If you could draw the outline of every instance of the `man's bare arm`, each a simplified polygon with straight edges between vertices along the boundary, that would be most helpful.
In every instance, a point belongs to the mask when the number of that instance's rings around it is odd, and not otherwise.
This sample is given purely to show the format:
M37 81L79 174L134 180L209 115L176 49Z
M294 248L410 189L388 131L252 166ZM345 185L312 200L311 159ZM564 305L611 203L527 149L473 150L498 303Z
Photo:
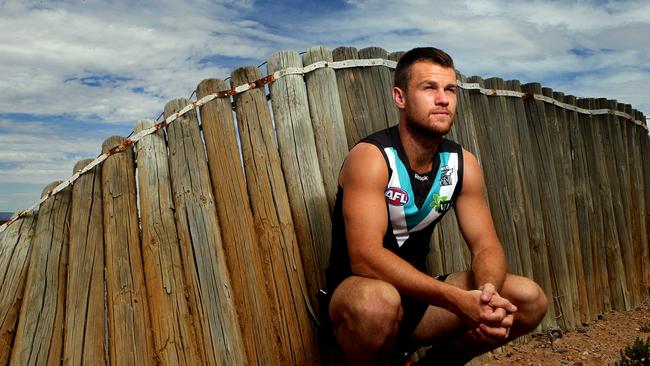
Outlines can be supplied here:
M484 312L503 320L497 329L484 325L477 329L477 336L483 339L488 339L493 335L497 335L496 338L502 338L508 335L508 329L512 324L512 314L518 309L509 301L501 297L499 293L506 276L507 266L505 254L496 234L491 215L484 196L484 181L483 176L475 156L467 151L463 150L464 161L463 186L455 204L456 214L460 229L472 255L471 268L475 284L481 292Z
M476 285L480 288L486 284L490 283L499 291L505 279L507 268L506 258L502 246L498 239L487 203L484 196L484 180L478 163L474 155L464 149L463 153L464 161L463 186L455 205L456 214L459 227L472 255L471 268Z

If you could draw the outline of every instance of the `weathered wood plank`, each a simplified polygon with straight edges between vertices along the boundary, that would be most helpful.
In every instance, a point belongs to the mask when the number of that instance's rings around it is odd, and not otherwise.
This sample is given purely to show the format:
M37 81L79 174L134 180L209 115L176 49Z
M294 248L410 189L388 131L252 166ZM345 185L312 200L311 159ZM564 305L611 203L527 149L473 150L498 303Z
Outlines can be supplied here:
M0 365L8 365L11 354L25 288L31 251L37 220L37 213L32 213L8 226L0 240Z
M592 223L589 219L589 198L588 187L589 181L586 163L586 154L584 141L578 125L579 121L577 112L562 109L562 122L560 126L563 130L566 137L563 142L568 149L569 155L563 165L565 174L571 174L572 180L568 189L566 198L570 207L567 215L571 220L571 228L574 251L574 257L576 269L576 279L579 283L580 319L589 321L595 318L591 308L595 294L594 283L594 273L590 227ZM554 92L554 98L560 101L572 105L576 105L576 98L572 96L565 96L561 93ZM570 173L565 172L570 169Z
M583 137L585 144L586 165L588 174L588 184L590 201L589 220L593 223L591 232L592 258L595 276L594 283L595 295L592 299L593 305L592 316L601 314L605 311L611 310L611 297L608 278L608 270L605 249L605 240L611 240L611 234L606 238L605 228L603 224L603 197L601 197L601 186L606 186L603 182L603 175L599 172L605 169L599 166L603 164L602 147L596 149L600 139L596 139L596 122L594 117L580 113L580 133ZM576 104L583 109L595 109L594 99L579 99Z
M561 316L561 310L555 300L558 296L557 288L553 286L548 248L544 225L541 188L539 182L538 166L535 157L535 152L532 140L534 134L530 131L524 100L517 98L508 98L507 102L516 120L515 129L520 148L521 164L520 168L522 183L523 195L526 199L524 209L528 231L533 276L535 280L541 287L549 300L548 310L542 322L542 328L553 327L558 325L557 319ZM520 81L515 80L505 82L507 90L521 91Z
M73 186L70 223L70 241L68 261L64 354L63 363L67 365L106 365L105 338L106 330L104 284L104 252L101 171L98 166L78 177ZM85 159L76 163L72 171L77 172L93 160Z
M512 208L514 195L513 180L511 174L518 177L517 164L505 164L501 157L508 156L515 156L505 149L514 145L510 142L509 124L504 120L507 116L505 109L505 101L501 98L491 98L479 93L473 93L471 97L472 110L475 115L479 147L483 158L481 165L484 172L485 181L490 208L497 233L506 253L508 264L508 270L516 274L523 275L524 271L521 260L521 256L518 243L514 236L515 232ZM486 85L480 77L471 77L467 80L472 83L478 83L482 88ZM491 79L487 85L489 87L497 87L498 80Z
M537 170L535 177L537 183L542 182L540 191L545 232L549 249L550 264L552 269L551 277L558 292L557 301L561 310L563 325L565 329L574 329L576 325L574 314L572 310L573 296L571 281L576 281L571 276L567 262L566 231L564 227L564 219L562 214L557 212L561 206L557 181L557 173L554 160L548 158L549 148L553 143L544 109L544 102L531 100L525 103L526 114L533 145L533 156ZM541 85L536 83L522 85L521 90L528 93L542 94Z
M400 58L405 54L405 51L396 51L388 54L388 59L397 62L399 62ZM391 86L391 93L392 91L392 87L394 84L394 75L395 69L391 68L389 70L390 74ZM398 117L399 119L399 111L397 111Z
M136 147L136 154L140 203L142 251L149 304L156 362L163 365L198 365L203 363L202 356L205 352L203 338L196 336L193 319L185 293L186 287L179 244L179 239L174 220L174 208L170 183L167 150L163 130L141 138ZM153 126L155 121L146 119L137 122L134 131L138 132Z
M68 187L56 195L49 198L41 204L32 246L28 272L20 315L10 362L14 365L45 365L60 364L62 359L64 329L66 273L69 238L68 234L70 207L71 189ZM61 182L53 182L42 191L44 196Z
M309 110L314 133L320 168L330 210L333 210L338 184L338 175L347 152L347 141L345 133L345 127L335 72L332 68L324 68L305 75L305 80L309 105ZM324 46L316 46L309 49L303 57L305 66L321 61L333 62L332 51Z
M363 83L365 84L366 100L369 109L371 120L371 132L373 132L395 125L399 122L399 114L392 98L392 90L393 80L389 68L382 66L364 67L361 74ZM388 59L388 53L384 49L377 47L368 47L358 51L359 59L372 59L377 58L384 59Z
M146 291L138 223L134 156L132 148L127 148L124 152L110 156L102 165L102 190L106 270L106 287L108 302L109 355L111 365L150 365L154 363L154 354L147 295ZM106 152L124 141L124 137L114 136L105 140L101 151Z
M567 233L572 257L573 269L575 272L576 295L577 303L574 304L574 311L578 321L585 322L591 320L589 313L589 298L587 292L585 281L583 258L581 253L580 230L577 216L576 197L575 188L576 184L572 164L573 153L570 138L570 129L568 113L570 111L560 107L552 107L547 104L547 110L550 106L549 114L553 108L557 119L557 135L562 147L560 158L556 163L559 172L558 177L561 180L557 183L562 185L565 193L565 198L563 203L565 204L566 224ZM564 101L564 93L556 92L546 88L542 90L548 96L560 101Z
M649 297L648 289L650 289L650 228L648 225L648 208L645 203L648 201L647 190L650 183L650 176L645 171L644 165L648 162L647 155L644 155L644 142L648 142L648 131L639 126L633 124L625 119L624 123L628 126L627 142L630 147L629 157L632 165L628 168L632 177L631 200L632 204L630 209L633 231L633 242L635 246L635 257L637 260L637 273L639 292L641 299L645 299ZM631 115L638 114L637 119L641 117L639 112L633 110L630 104L620 105L618 109Z
M298 242L306 274L310 297L312 301L318 289L324 287L324 271L328 264L331 241L331 222L328 205L320 170L309 114L308 103L304 81L300 76L294 75L279 80L271 85L271 100L281 161ZM302 67L302 60L295 51L274 52L268 63L269 73L288 67Z
M621 260L616 262L626 279L625 286L622 290L623 303L617 306L616 310L630 310L638 304L640 295L636 285L638 282L635 269L635 255L632 242L629 213L629 179L627 171L631 165L627 161L627 143L623 128L617 116L608 114L601 117L599 125L605 153L609 158L605 160L610 196L612 202L613 210L608 215L615 225L618 239L614 248L608 248L608 255L616 255ZM597 108L611 108L616 109L616 102L602 98L597 100Z
M366 102L366 90L361 76L362 70L359 68L343 68L335 71L336 75L347 140L349 150L361 139L367 136L373 131L369 107ZM341 61L359 59L357 49L352 47L340 47L333 50L333 61Z
M643 278L642 288L645 298L650 297L650 158L650 138L647 131L638 127L640 139L639 148L639 159L638 161L641 166L638 170L642 173L641 186L643 189L644 201L639 204L644 206L645 215L643 216L641 225L644 229L643 231L646 235L646 240L642 250ZM636 111L635 116L637 119L645 121L645 117L640 112Z
M625 171L629 177L628 183L627 196L628 206L626 210L626 216L630 229L630 233L631 243L634 254L634 258L637 282L633 284L637 301L643 301L648 297L645 289L644 260L650 260L647 256L648 248L648 232L645 226L645 218L646 214L645 205L645 193L643 187L643 170L642 165L643 157L640 151L641 140L648 132L626 119L618 118L625 139L624 143L626 151ZM629 114L634 115L633 109L630 104L617 103L615 109ZM639 304L635 303L635 307Z
M577 225L570 214L575 211L574 205L572 173L569 167L571 157L568 150L569 142L560 124L564 125L563 117L551 103L543 103L546 117L546 129L549 135L549 141L556 143L548 147L556 171L558 203L555 214L559 216L559 227L563 234L561 238L565 241L560 245L566 258L570 277L568 283L572 296L572 301L569 305L575 319L576 326L581 325L581 312L580 302L587 299L581 300L580 296L586 292L579 289L580 283L577 279L578 269L583 267L577 265L576 261ZM549 88L542 88L542 95L553 98L553 90Z
M596 182L600 182L596 193L600 195L602 222L605 237L600 241L602 254L605 256L607 276L603 280L608 286L610 296L608 305L613 309L622 310L628 307L630 299L627 284L620 248L621 240L627 240L620 236L616 226L617 222L624 224L621 207L612 196L621 197L610 190L618 184L618 179L615 168L612 163L613 152L611 146L613 142L608 132L608 116L594 116L591 131L594 142L594 152L599 159L595 162L598 175ZM590 106L596 109L604 101L594 100Z
M252 166L245 166L251 193L249 199L238 150L236 155L228 150L229 141L236 143L236 133L229 100L222 100L211 108L202 107L201 113L215 195L222 197L216 202L221 222L229 212L240 212L239 216L225 218L233 230L241 231L227 234L224 223L223 235L230 266L232 253L240 243L249 242L252 248L240 248L239 259L241 263L239 270L243 270L251 260L251 250L258 250L259 267L268 287L268 300L273 302L267 314L272 322L282 355L287 363L301 364L305 362L313 362L318 359L318 352L310 352L308 347L316 347L307 307L308 303L302 267L292 223L283 228L278 216L273 197L273 184L268 175L267 165L260 161ZM225 81L212 79L203 81L199 86L197 95L201 96L227 87ZM245 159L248 153L244 143L247 137L242 135L241 141ZM290 221L290 211L285 193L284 204ZM276 178L282 179L281 174L275 173ZM261 170L253 171L256 167ZM306 360L313 357L311 361Z
M235 289L232 285L226 265L226 260L206 160L195 111L191 111L178 119L168 128L169 165L177 231L179 236L185 278L190 305L196 321L201 325L197 332L197 338L202 337L205 345L205 362L209 365L234 365L246 364L247 360L246 351L253 357L257 349L252 338L248 341L249 349L245 346L235 305L235 295L248 290L241 287ZM165 105L164 116L169 116L190 103L188 99L175 99ZM251 327L250 323L243 323L242 326ZM254 303L255 298L249 300Z
M493 104L499 105L492 108L498 108L502 114L498 120L492 122L493 130L498 131L499 140L493 142L500 146L501 156L513 164L508 164L504 161L500 161L500 167L503 171L502 177L506 181L501 183L507 189L503 192L509 199L505 201L509 204L509 219L512 223L511 230L513 231L512 240L517 248L522 272L520 274L529 278L534 278L529 241L528 224L526 220L525 208L527 199L524 194L523 167L523 162L520 143L517 131L518 122L511 103L505 98L498 98ZM499 78L490 78L485 81L487 88L507 89L505 81Z

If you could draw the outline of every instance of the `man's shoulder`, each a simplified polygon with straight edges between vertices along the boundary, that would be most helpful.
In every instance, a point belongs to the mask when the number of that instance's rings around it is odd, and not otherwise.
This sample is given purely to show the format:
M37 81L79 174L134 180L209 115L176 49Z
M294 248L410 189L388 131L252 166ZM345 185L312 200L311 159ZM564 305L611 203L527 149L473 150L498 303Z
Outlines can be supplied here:
M365 142L360 142L352 148L345 160L341 174L341 178L339 182L344 188L350 181L355 182L365 181L368 182L386 182L388 174L385 159L384 152L376 145Z

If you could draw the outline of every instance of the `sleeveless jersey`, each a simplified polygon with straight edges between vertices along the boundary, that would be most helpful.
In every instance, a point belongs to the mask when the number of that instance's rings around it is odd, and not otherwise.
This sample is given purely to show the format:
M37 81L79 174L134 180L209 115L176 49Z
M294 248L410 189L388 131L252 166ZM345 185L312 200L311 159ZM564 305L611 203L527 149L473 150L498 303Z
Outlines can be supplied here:
M433 159L432 169L429 173L420 175L411 169L401 144L397 125L370 135L360 141L377 145L384 157L389 171L389 179L384 193L388 215L388 227L382 242L384 246L422 271L426 271L426 257L429 251L430 237L435 226L454 203L462 187L463 167L463 158L461 146L450 140L442 138L439 143ZM332 241L329 266L326 272L327 289L332 290L346 278L352 275L342 211L343 188L339 186L332 218Z

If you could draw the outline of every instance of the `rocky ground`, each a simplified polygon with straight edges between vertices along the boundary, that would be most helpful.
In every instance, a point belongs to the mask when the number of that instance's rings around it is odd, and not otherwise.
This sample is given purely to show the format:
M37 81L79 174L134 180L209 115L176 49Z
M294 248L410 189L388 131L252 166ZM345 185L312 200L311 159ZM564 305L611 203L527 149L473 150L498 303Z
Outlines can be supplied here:
M590 366L613 365L615 361L620 360L620 350L632 344L637 336L644 340L650 336L650 301L646 302L632 311L608 312L598 318L576 330L561 334L557 332L542 334L534 334L528 343L521 345L507 345L499 352L485 356L481 359L473 361L473 365L498 366L511 365L552 366L556 365L581 366Z

